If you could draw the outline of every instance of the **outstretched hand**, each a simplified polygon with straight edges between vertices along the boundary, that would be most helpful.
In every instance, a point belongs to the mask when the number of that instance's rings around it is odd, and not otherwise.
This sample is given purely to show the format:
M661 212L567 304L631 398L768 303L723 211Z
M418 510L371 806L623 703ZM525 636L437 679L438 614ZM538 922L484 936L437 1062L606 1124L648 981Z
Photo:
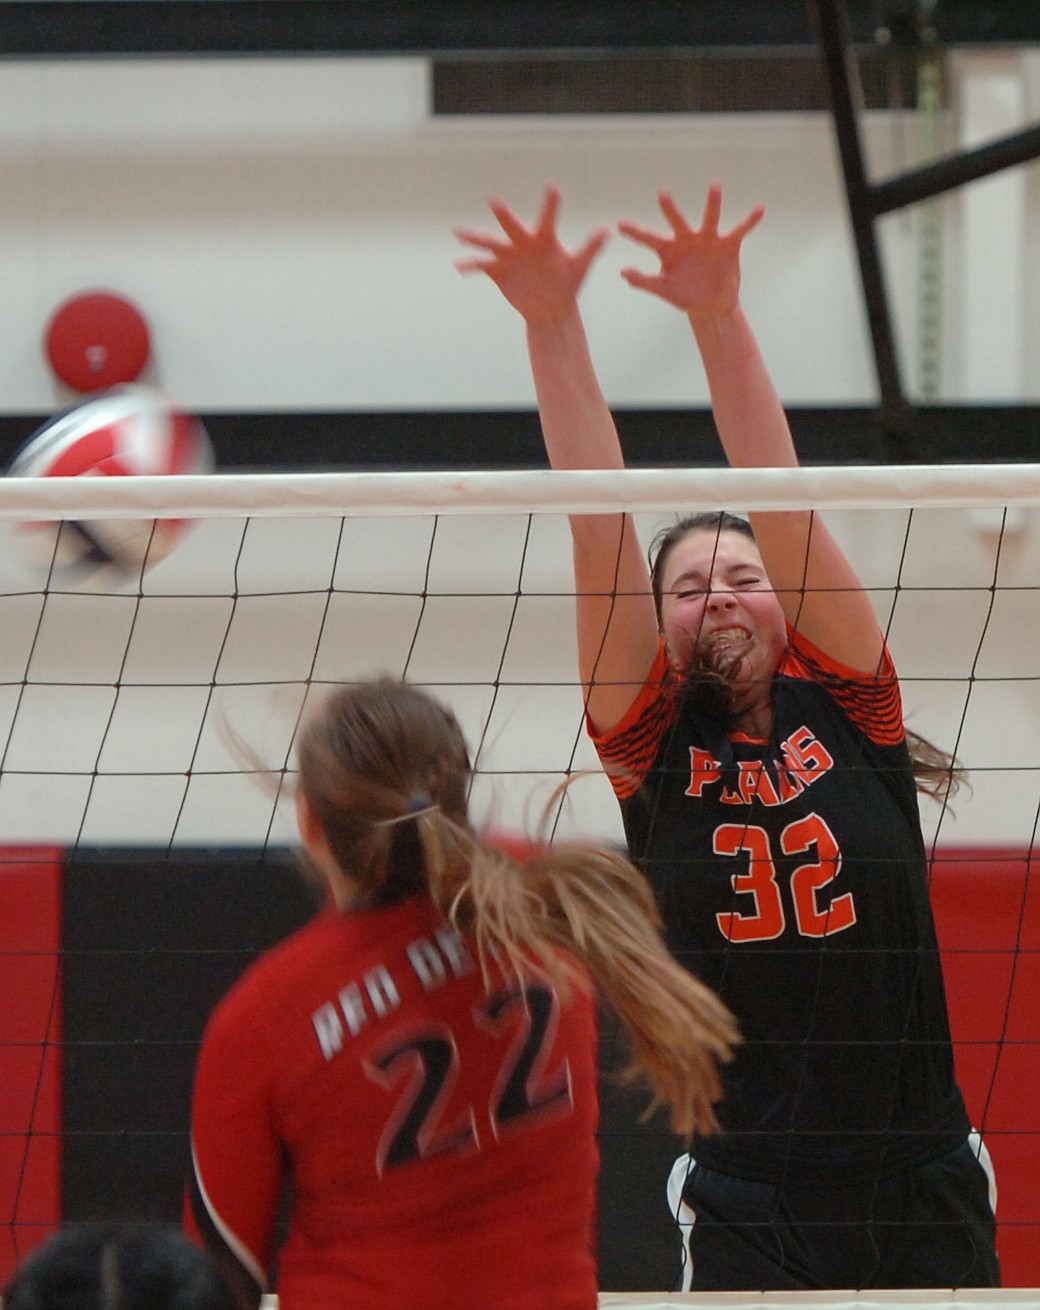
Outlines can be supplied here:
M721 189L715 184L709 190L700 229L693 228L667 191L658 196L661 209L671 229L671 234L661 234L640 224L623 221L617 225L624 235L654 251L660 261L660 271L650 275L632 267L622 268L622 276L630 285L658 296L696 319L703 319L732 310L737 304L740 281L739 253L743 240L762 218L765 209L757 207L727 233L719 233L722 200Z
M553 186L548 186L537 222L533 228L526 226L504 202L492 198L490 205L504 235L457 227L454 234L460 241L486 253L482 256L457 260L456 267L463 273L480 272L486 274L499 288L509 303L531 324L558 319L572 308L589 268L608 238L608 229L601 228L592 233L580 248L572 252L563 246L555 229L560 205L560 192Z

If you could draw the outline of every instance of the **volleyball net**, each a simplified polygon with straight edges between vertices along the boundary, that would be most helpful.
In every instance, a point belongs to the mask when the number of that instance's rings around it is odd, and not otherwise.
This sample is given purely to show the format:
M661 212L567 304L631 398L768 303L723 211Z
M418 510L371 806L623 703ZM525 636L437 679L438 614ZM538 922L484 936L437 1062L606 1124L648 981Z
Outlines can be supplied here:
M383 671L449 692L478 755L478 778L510 822L516 818L517 788L485 786L499 778L552 780L597 763L583 739L574 647L570 546L564 515L631 507L647 529L679 508L782 508L809 502L825 510L871 592L900 669L910 726L956 750L973 773L974 801L938 818L947 833L975 841L1028 840L1035 815L1036 715L1013 702L1033 690L1038 570L1028 519L1040 502L1040 470L1035 465L604 473L382 473L103 479L12 479L0 485L0 512L14 538L0 565L0 599L5 610L3 787L0 791L0 834L6 841L144 841L163 844L281 839L289 833L220 737L220 719L248 730L274 774L287 772L297 716L310 690ZM145 573L44 571L23 564L17 538L18 521L132 519L145 513L197 520L173 554ZM577 827L619 831L611 797L594 783L567 793Z
M87 1217L99 1194L140 1185L144 1157L157 1193L178 1171L191 1058L205 1006L205 986L222 989L248 958L294 925L304 911L291 890L293 737L310 699L339 684L386 673L428 687L455 709L473 750L475 819L505 829L533 831L547 809L552 834L622 841L617 805L584 732L567 514L633 510L644 539L679 511L820 508L869 590L901 675L907 726L958 757L972 783L950 807L922 802L961 1081L997 1166L1001 1254L1009 1287L1040 1286L1040 1119L1034 1089L1040 1082L1040 914L1033 875L1040 786L1040 465L593 472L377 473L0 480L0 614L0 833L9 912L0 931L0 974L20 1001L0 1025L0 1064L7 1089L5 1255L9 1262L59 1217ZM178 548L144 573L50 571L24 557L19 523L154 518L187 520ZM599 1207L613 1247L672 1242L668 1216L608 1195ZM608 1296L608 1305L681 1305L681 1298ZM559 798L558 783L584 775Z

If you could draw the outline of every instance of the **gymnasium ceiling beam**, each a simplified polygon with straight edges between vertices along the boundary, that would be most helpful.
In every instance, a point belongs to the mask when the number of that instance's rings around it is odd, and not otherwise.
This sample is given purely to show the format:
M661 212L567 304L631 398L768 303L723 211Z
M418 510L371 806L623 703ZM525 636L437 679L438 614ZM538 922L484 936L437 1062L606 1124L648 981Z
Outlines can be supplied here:
M0 0L0 56L188 54L483 53L494 51L627 51L689 48L811 46L814 39L805 6L795 0L741 0L738 4L637 0L377 0ZM938 36L943 45L1040 42L1040 4L1035 0L941 0ZM852 39L858 43L874 43L878 29L903 24L916 0L848 0L847 10Z

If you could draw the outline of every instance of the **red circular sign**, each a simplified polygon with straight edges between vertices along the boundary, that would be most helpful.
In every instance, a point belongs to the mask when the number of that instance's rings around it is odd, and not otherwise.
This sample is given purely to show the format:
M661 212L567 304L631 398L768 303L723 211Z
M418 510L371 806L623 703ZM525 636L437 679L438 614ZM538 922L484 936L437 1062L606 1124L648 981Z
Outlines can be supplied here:
M51 365L58 377L75 390L85 393L136 380L148 361L150 346L148 327L140 311L123 297L110 292L94 291L77 295L64 302L55 312L47 329L46 348Z

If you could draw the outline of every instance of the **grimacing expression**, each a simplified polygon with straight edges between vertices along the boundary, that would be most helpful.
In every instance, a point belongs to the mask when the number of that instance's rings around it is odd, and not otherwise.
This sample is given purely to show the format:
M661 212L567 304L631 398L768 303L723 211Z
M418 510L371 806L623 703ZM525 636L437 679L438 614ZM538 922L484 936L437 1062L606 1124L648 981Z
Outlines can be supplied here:
M734 679L738 683L757 683L764 687L770 683L787 644L784 614L766 573L755 541L737 530L693 530L674 545L665 561L661 597L661 627L671 664L679 669L688 668L695 644L707 640L716 645L743 649Z

